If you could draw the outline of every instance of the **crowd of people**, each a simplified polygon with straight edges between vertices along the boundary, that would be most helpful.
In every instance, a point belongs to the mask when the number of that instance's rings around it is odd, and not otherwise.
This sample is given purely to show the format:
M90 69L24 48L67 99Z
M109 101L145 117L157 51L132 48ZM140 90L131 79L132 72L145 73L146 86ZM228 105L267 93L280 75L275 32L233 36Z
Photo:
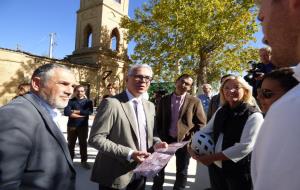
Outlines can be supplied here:
M134 174L133 170L157 149L167 148L170 143L189 141L195 132L199 130L212 137L215 145L213 154L199 155L188 145L176 150L176 178L173 189L185 189L190 156L208 167L212 190L280 190L285 189L296 190L300 187L299 175L300 145L298 138L300 133L299 122L300 88L299 84L300 76L300 0L258 0L260 9L258 18L262 23L265 43L270 46L272 53L261 57L266 72L259 73L252 88L243 77L229 74L221 78L221 86L217 95L211 95L212 86L208 84L202 85L203 93L198 98L188 94L193 84L193 77L184 73L175 80L175 90L170 94L160 96L156 106L144 98L153 77L152 68L144 63L131 66L126 77L126 90L116 95L115 85L108 85L109 94L100 103L89 135L88 132L88 119L93 111L93 102L87 99L84 86L77 85L73 71L63 65L51 64L42 65L33 72L30 83L25 87L19 88L20 92L12 101L0 108L0 190L34 189L57 190L75 190L76 173L73 164L75 141L79 139L81 162L84 168L89 170L90 166L87 162L87 143L99 151L93 166L91 180L98 183L99 190L145 190L146 177ZM58 120L61 114L60 109L64 109L64 114L69 117L67 135L67 143L60 130ZM164 168L154 178L153 190L163 189L164 177Z

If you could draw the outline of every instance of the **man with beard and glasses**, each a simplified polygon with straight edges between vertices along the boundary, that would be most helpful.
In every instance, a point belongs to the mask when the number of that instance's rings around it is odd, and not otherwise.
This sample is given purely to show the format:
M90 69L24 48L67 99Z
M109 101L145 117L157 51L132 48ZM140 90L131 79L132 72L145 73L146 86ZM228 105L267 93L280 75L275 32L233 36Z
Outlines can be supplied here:
M0 170L0 190L25 189L62 190L75 190L75 171L65 139L58 127L57 121L60 114L57 108L63 108L67 106L70 97L73 91L73 87L75 84L75 76L67 67L55 64L45 64L35 70L31 78L31 89L30 93L20 96L13 100L8 104L0 108Z
M284 189L295 190L299 189L300 185L300 167L299 163L300 157L300 142L299 144L300 129L299 125L300 121L299 112L300 114L300 85L298 84L279 99L271 106L267 113L259 134L252 154L251 173L253 181L254 190L280 190ZM264 35L264 42L272 48L272 54L271 61L276 67L295 66L294 71L294 77L299 81L300 75L300 0L259 0L260 9L258 18L262 23Z

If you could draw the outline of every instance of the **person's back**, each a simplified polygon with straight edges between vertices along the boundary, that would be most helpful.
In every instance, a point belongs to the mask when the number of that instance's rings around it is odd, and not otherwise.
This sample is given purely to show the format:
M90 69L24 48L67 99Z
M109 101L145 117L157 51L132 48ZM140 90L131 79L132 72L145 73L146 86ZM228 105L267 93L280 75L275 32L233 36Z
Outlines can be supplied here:
M269 110L265 118L262 128L258 137L253 154L252 169L252 176L256 189L260 189L262 190L267 188L274 189L299 189L299 168L296 163L300 160L300 146L298 139L300 133L299 122L300 89L300 85L298 85L288 92L280 99L275 102ZM278 179L266 182L265 177L270 174L273 176L266 179ZM268 144L272 141L272 145ZM268 167L265 166L266 162ZM296 134L297 138L294 138Z

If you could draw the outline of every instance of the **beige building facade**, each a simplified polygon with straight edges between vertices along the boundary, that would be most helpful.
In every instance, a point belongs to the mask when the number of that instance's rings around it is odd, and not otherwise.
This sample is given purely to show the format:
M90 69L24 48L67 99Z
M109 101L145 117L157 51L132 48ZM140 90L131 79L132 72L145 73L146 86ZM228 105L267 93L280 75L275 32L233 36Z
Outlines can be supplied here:
M119 87L118 91L124 90L125 82L125 77L127 73L129 61L127 54L127 42L124 37L127 32L119 27L121 18L128 15L128 0L81 0L79 9L77 13L76 38L75 43L75 50L63 60L52 59L42 56L38 56L22 51L0 48L0 106L5 104L11 100L16 94L18 85L22 83L30 82L30 77L35 68L46 63L55 63L67 65L73 70L79 83L85 85L88 90L88 96L97 105L102 96L107 93L106 86L110 83L114 83Z

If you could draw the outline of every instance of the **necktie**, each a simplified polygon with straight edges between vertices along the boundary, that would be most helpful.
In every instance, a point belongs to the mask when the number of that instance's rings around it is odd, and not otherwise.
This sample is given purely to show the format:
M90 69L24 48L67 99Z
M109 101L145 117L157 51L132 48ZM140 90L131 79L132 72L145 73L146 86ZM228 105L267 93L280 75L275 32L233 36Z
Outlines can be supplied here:
M133 102L134 102L135 111L137 119L138 126L139 132L139 140L140 150L145 151L147 151L147 140L146 123L146 119L145 114L144 112L142 103L138 100L134 100Z

